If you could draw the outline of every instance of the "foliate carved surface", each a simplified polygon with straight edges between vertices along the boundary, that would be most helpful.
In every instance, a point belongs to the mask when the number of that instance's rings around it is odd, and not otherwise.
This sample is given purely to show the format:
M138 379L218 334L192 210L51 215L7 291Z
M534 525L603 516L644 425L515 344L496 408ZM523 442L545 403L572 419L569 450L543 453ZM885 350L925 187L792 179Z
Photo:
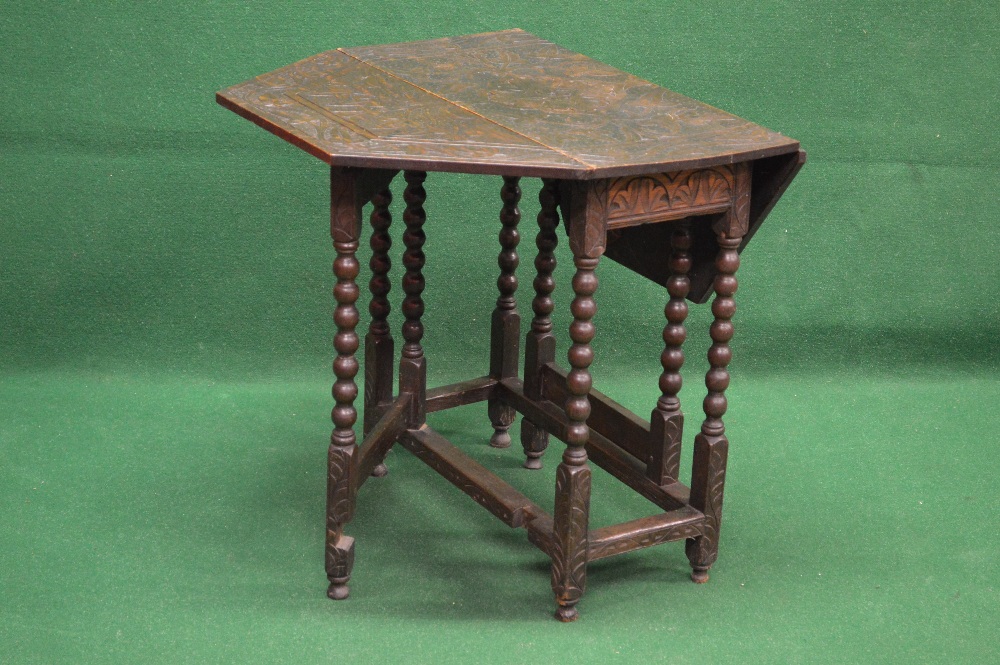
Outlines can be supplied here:
M621 177L613 180L610 187L609 204L609 227L614 228L656 219L672 213L683 214L692 214L732 204L736 190L734 186L735 178L732 165L725 165L706 169L690 170L668 173Z
M574 255L580 257L596 258L604 253L606 243L610 185L609 178L584 181L565 181L561 189L562 198L561 202L569 238L569 244Z
M331 531L327 533L326 556L326 567L327 575L331 582L345 582L350 578L355 556L355 543L354 538L337 534Z
M572 608L582 595L586 588L587 541L589 517L589 501L591 477L589 468L585 466L571 466L564 463L559 465L556 474L556 498L554 514L554 536L552 546L552 588L561 607Z
M344 525L352 520L355 507L356 486L357 447L331 445L328 450L327 514L333 524Z
M628 538L601 545L597 547L591 546L588 556L594 560L608 557L617 554L654 546L662 543L697 537L702 534L703 528L702 524L694 523L690 524L682 524L667 531L641 533Z
M692 481L691 504L705 514L705 521L701 528L701 536L688 541L686 545L686 553L693 567L708 569L717 559L723 505L725 480L729 441L723 436L711 437L701 434L696 439L695 464L695 472L699 476Z
M681 454L684 417L680 411L670 412L665 412L655 408L651 414L650 425L650 460L647 465L647 477L659 484L672 480L678 480Z

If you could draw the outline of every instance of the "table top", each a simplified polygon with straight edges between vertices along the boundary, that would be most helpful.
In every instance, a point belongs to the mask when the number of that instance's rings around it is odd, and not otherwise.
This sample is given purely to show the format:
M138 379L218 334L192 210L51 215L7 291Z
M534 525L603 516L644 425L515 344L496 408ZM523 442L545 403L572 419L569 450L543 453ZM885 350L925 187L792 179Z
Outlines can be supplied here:
M798 142L740 118L548 42L520 29L399 44L330 50L218 92L217 102L332 165L585 179L699 168L797 152Z

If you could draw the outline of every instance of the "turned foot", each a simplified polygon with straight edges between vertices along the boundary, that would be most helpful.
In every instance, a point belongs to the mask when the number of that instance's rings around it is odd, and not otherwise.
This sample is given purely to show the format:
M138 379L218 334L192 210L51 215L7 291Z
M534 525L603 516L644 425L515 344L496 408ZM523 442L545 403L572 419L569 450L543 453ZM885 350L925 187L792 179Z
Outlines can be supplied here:
M562 622L572 622L578 619L579 615L578 610L573 606L559 606L555 613L555 618Z
M709 582L709 571L710 567L693 567L691 575L691 580L697 584L703 584Z
M385 477L388 473L388 468L385 463L380 463L376 465L372 471L371 476L376 477Z
M523 466L527 469L539 470L543 468L542 461L543 452L534 452L528 453Z
M511 445L511 437L508 428L496 428L494 434L492 435L489 443L491 447L502 449L507 448Z
M343 600L349 598L349 588L347 584L347 579L342 582L334 582L330 584L327 593L328 598L335 600Z

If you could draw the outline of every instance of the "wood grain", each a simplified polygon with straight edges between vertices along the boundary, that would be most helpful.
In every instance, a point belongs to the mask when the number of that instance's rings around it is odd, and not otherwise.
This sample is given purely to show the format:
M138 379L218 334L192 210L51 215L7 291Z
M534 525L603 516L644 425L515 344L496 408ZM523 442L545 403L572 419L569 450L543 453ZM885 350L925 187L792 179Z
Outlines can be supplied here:
M583 179L668 171L727 164L797 151L795 141L740 118L571 51L518 29L409 43L330 50L218 92L217 102L325 161L338 165Z

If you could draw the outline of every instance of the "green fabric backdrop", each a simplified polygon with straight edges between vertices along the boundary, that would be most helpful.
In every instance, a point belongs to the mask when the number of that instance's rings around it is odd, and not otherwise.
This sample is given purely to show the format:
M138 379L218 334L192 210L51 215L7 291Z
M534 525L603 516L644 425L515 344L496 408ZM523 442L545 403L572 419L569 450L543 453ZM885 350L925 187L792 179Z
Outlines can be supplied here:
M0 379L0 663L123 662L869 662L1000 662L995 632L1000 604L997 408L1000 143L1000 8L993 2L722 2L306 1L279 3L12 2L0 12ZM431 38L517 27L799 139L810 160L743 256L729 417L732 446L721 556L707 587L688 583L682 545L667 545L595 564L576 625L554 622L545 556L405 453L390 455L391 475L365 484L351 531L359 544L350 602L326 601L322 559L323 468L328 430L332 308L325 165L214 104L214 91L329 48ZM432 173L428 181L427 351L432 384L472 377L487 368L486 328L493 303L500 179ZM664 291L607 260L600 268L596 385L641 414L655 401ZM557 441L539 474L520 470L520 452L485 448L489 430L482 405L440 415L431 422L535 499L550 506ZM651 513L652 508L597 472L593 521L603 525ZM702 307L692 317L685 391L691 429L697 424L709 315ZM523 256L530 257L538 182L525 180ZM559 271L557 330L568 326L566 260ZM530 290L530 260L522 260L522 293Z

